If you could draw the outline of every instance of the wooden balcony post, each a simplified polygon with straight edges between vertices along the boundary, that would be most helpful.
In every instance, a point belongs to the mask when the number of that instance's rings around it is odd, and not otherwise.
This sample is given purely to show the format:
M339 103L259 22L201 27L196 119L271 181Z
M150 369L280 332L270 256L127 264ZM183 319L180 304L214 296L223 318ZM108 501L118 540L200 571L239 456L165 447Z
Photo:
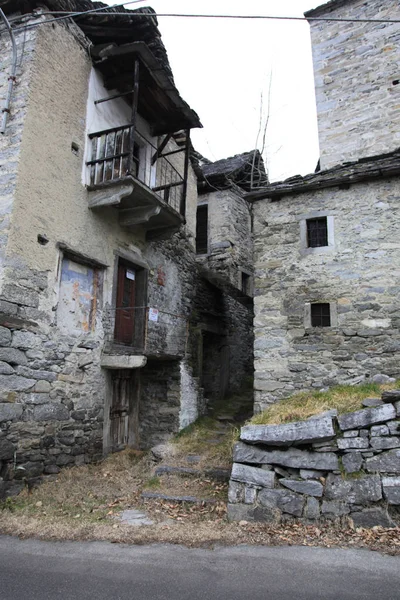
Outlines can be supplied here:
M180 214L185 217L186 211L186 200L187 194L188 176L189 166L190 144L190 131L188 128L186 131L185 148L184 171L184 175L183 188L180 209Z
M139 83L139 78L140 70L139 59L135 58L134 69L133 92L132 101L131 124L129 144L129 157L128 170L129 174L135 176L136 172L135 171L134 154L135 134L137 113L138 105Z

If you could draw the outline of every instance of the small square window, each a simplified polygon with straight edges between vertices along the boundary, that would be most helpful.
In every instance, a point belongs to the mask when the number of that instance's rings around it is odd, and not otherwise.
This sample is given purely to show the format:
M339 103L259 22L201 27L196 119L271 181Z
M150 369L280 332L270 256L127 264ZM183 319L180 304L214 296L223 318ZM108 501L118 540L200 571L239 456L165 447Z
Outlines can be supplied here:
M307 243L308 247L321 247L328 246L328 232L327 217L318 217L320 218L307 219L306 223L307 225Z
M311 305L311 327L331 327L331 312L329 303L316 303Z

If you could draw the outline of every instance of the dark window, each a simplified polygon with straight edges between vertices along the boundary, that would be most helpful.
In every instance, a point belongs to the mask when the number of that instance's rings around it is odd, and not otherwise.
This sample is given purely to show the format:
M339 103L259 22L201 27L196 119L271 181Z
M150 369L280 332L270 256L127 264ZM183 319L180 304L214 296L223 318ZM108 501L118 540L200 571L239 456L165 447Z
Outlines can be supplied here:
M250 291L250 276L247 274L243 272L242 271L241 278L241 290L244 294L249 295Z
M331 327L330 303L316 303L311 305L311 323L312 327Z
M308 247L319 247L328 246L328 236L327 217L319 217L321 218L309 219L307 221L307 235Z
M208 254L208 206L204 205L197 208L196 236L196 254Z

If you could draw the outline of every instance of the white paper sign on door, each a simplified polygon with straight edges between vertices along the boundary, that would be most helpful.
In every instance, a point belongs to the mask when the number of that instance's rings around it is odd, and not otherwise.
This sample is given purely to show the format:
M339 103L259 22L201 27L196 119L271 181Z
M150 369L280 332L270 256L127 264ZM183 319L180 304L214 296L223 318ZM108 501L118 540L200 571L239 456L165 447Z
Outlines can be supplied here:
M158 322L159 313L158 309L152 308L150 308L149 311L149 321Z

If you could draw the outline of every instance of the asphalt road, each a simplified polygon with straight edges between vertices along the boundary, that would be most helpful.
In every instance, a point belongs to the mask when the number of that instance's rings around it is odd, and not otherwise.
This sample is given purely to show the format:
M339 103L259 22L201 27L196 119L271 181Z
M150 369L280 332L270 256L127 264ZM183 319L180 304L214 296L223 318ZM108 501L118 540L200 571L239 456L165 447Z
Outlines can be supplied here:
M296 547L259 547L243 546L210 550L199 550L167 545L127 546L96 542L88 543L50 543L31 540L23 541L8 537L0 537L0 600L167 600L338 600L400 600L400 558L384 556L366 551Z

